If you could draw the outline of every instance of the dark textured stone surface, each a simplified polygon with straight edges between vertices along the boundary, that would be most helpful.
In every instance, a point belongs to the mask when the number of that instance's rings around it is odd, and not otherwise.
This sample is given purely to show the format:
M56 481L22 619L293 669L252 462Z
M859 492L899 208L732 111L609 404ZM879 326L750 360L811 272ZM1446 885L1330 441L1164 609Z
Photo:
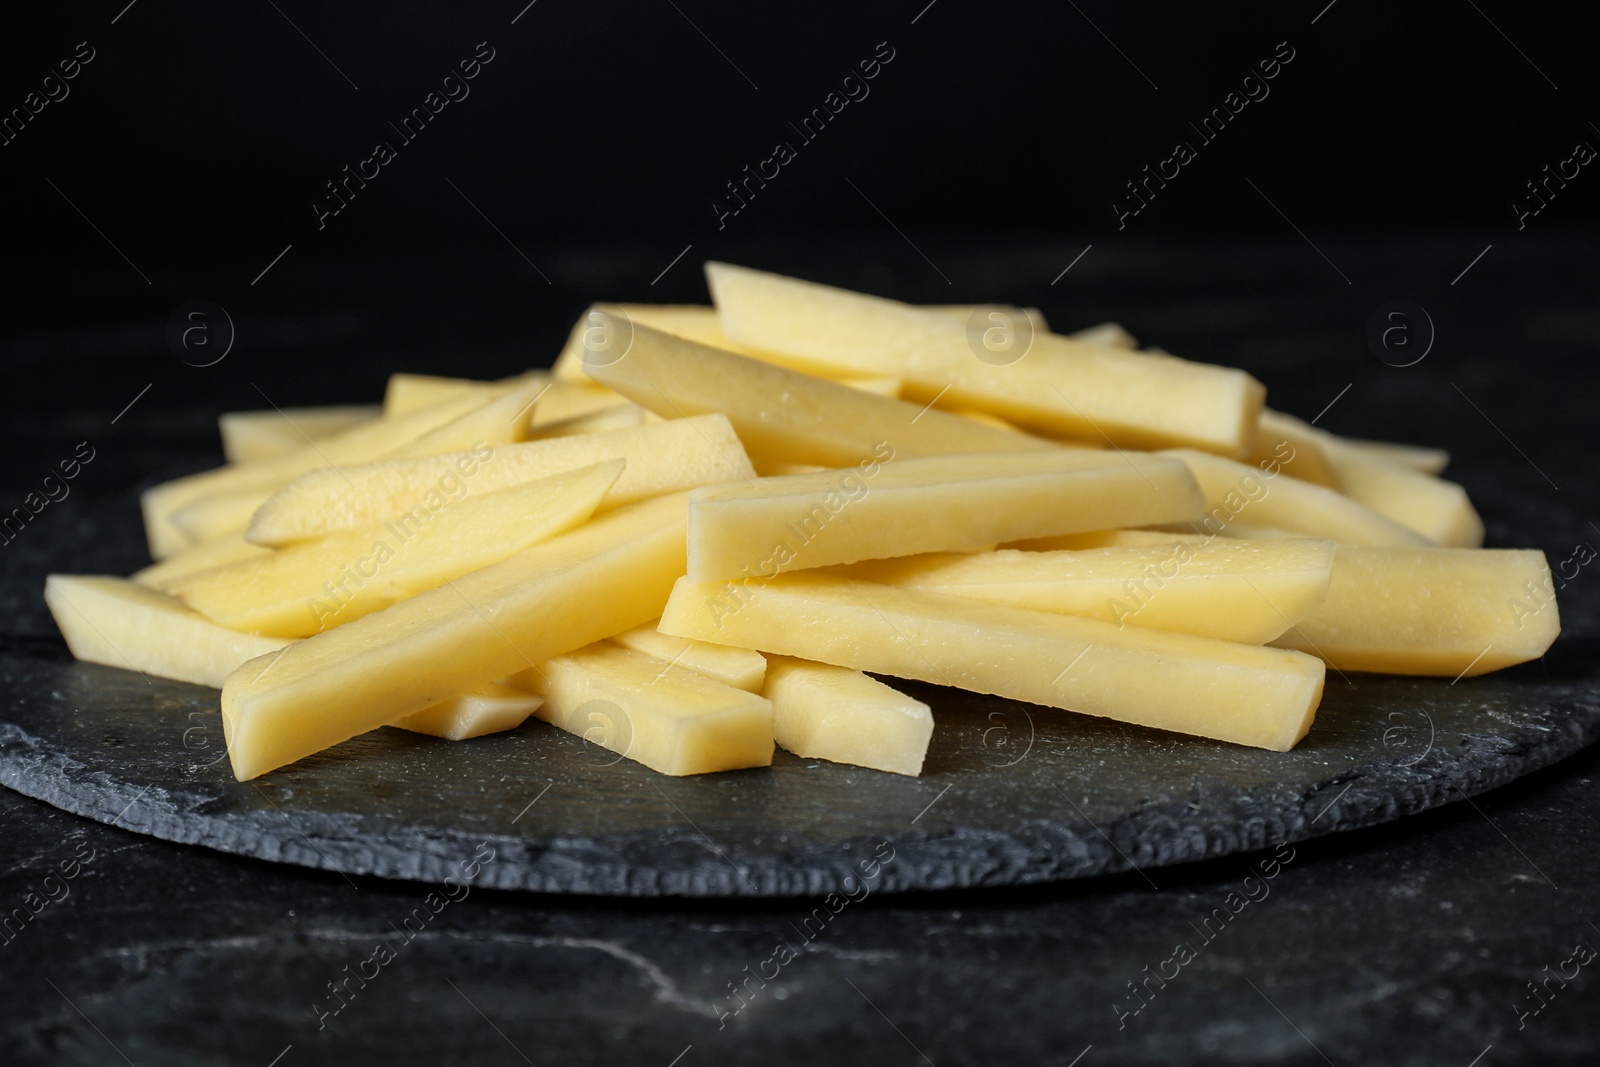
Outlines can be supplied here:
M344 873L439 881L479 842L490 841L500 858L483 879L499 889L643 896L781 896L850 890L861 859L885 841L898 853L876 888L932 890L1030 883L1200 860L1395 819L1490 789L1562 758L1600 737L1600 672L1590 601L1570 599L1566 634L1544 662L1462 681L1333 674L1311 735L1290 753L1274 753L1153 731L931 686L908 687L936 709L937 727L922 777L918 780L779 754L773 767L683 779L666 778L537 721L508 734L454 744L383 729L249 783L236 783L225 763L215 691L70 661L48 641L0 653L0 783L69 811L174 841ZM1570 525L1573 518L1544 505L1521 517L1546 527ZM1480 496L1490 512L1515 500L1490 486Z
M651 1067L706 1065L923 1064L1055 1064L1124 1064L1444 1065L1493 1064L1592 1065L1596 1040L1593 963L1541 1008L1525 984L1557 970L1580 940L1600 947L1594 873L1600 866L1600 750L1592 749L1513 786L1407 820L1294 845L1272 879L1247 883L1272 854L1242 854L1195 865L1036 887L961 893L867 896L819 922L822 897L755 901L641 901L474 890L424 922L412 916L440 886L366 879L184 848L66 814L0 789L8 858L0 870L0 905L9 910L52 888L56 899L0 943L0 1063L68 1067L241 1065L296 1064L600 1064ZM1137 1013L1127 985L1160 968L1182 941L1198 954ZM364 971L380 942L395 956L320 1026L318 1012L339 1007L327 985ZM729 986L762 971L781 942L797 952L741 1009ZM1222 925L1213 913L1246 888L1259 898ZM74 857L90 857L74 880L46 879Z

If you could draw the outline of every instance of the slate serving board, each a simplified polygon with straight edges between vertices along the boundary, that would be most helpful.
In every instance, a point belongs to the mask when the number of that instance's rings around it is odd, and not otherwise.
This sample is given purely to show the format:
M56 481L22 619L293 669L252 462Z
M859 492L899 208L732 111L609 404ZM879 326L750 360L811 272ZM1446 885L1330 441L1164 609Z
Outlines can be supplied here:
M452 744L384 728L250 783L235 783L227 767L215 691L71 661L58 641L11 641L0 646L0 783L71 812L171 841L343 873L441 882L478 856L477 884L532 891L630 896L789 896L1024 884L1170 865L1380 823L1483 792L1552 763L1600 738L1600 598L1583 595L1593 583L1574 583L1561 597L1565 634L1543 661L1463 681L1331 673L1312 734L1292 752L1279 754L1158 732L933 686L897 682L935 708L937 725L922 777L914 779L778 754L772 767L683 779L666 778L535 720L508 734ZM1578 526L1574 516L1541 501L1475 484L1472 488L1501 543L1524 543Z

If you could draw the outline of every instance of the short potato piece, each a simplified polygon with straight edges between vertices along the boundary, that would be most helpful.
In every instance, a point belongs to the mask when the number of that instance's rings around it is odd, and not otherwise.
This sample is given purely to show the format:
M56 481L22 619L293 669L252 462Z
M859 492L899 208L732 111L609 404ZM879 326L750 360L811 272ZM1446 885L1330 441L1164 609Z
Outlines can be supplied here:
M654 621L611 637L613 643L684 667L733 687L751 692L761 692L767 668L766 659L757 651L690 640L661 633Z
M245 662L278 651L291 643L289 639L235 631L221 626L168 595L123 578L96 576L50 575L46 582L45 600L75 659L196 684L220 688L227 676Z
M920 774L934 725L930 707L857 670L787 657L772 657L764 694L772 703L776 742L784 749L804 758L815 758L911 776Z
M772 705L767 699L648 655L602 642L550 660L516 676L516 683L543 697L546 703L535 713L550 723L664 774L678 776L770 765L774 747Z
M398 728L454 741L464 740L514 729L540 708L543 702L541 697L507 685L490 683L474 688L459 696L399 719L390 725Z

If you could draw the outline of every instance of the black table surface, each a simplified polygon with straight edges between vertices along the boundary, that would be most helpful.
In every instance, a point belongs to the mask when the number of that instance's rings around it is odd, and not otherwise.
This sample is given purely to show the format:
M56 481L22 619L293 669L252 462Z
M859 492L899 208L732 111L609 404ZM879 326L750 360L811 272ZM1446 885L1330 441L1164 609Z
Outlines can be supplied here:
M65 1064L672 1063L997 1063L1595 1063L1600 1039L1594 1017L1600 752L1592 749L1508 787L1394 824L1201 864L1023 889L834 901L623 901L344 877L173 845L88 821L0 789L0 1062ZM1057 287L1049 281L1083 246L954 239L930 248L950 287L900 244L752 249L745 260L916 300L1035 303L1062 329L1117 317L1150 343L1201 359L1245 365L1269 384L1277 405L1342 432L1446 445L1477 469L1595 517L1596 272L1591 243L1443 233L1423 239L1322 239L1319 249L1353 279L1348 288L1306 244L1125 247L1087 258ZM132 490L217 461L212 418L224 409L373 399L390 369L491 376L546 361L586 299L704 300L693 269L647 286L674 248L605 258L579 251L545 257L550 289L508 282L505 264L353 264L285 272L273 297L222 296L239 326L239 349L213 368L188 367L164 347L167 313L187 299L216 295L205 279L168 271L159 294L124 298L122 281L89 273L33 281L36 300L4 337L6 457L0 484L9 510L80 439L98 450L72 489L0 550L0 641L13 650L59 654L38 590L64 536L105 538L130 571L144 561ZM1399 369L1377 359L1362 338L1371 311L1398 297L1427 306L1439 338L1421 364ZM1570 531L1519 531L1491 523L1491 544L1536 543L1557 563L1573 553ZM1454 287L1449 280L1489 242L1496 246ZM83 324L60 325L81 308L102 308Z

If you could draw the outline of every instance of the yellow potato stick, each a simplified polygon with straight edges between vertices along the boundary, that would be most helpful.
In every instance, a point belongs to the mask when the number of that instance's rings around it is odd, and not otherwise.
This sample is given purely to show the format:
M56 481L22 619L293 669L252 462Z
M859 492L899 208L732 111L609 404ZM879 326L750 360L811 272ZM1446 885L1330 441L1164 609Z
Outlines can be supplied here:
M704 487L690 493L688 575L694 581L726 579L931 551L974 549L997 542L1115 526L1196 519L1204 514L1205 499L1185 464L1169 459L1061 449L997 457L986 454L875 460L841 471L824 471Z
M1312 656L1276 649L979 602L805 571L762 581L691 583L685 577L675 587L659 625L664 632L894 676L942 684L1126 722L1279 751L1291 749L1309 729L1323 689L1324 664Z
M627 466L604 500L601 511L704 485L753 478L755 471L731 425L723 415L711 415L546 441L527 442L410 459L394 459L308 472L278 491L255 513L245 536L255 544L280 546L409 515L422 521L455 501L612 459L625 458Z
M737 342L783 353L821 372L903 376L909 391L925 401L940 397L953 406L986 411L1032 431L1111 442L1125 448L1188 446L1231 456L1243 456L1253 443L1265 394L1261 384L1242 371L1079 342L1049 333L1017 309L978 312L966 320L893 301L721 263L709 263L706 271L724 333Z
M857 670L787 657L772 657L764 694L772 704L777 745L801 757L822 759L912 776L920 774L934 726L930 707Z
M1209 542L1182 542L1050 552L1002 551L964 555L939 554L865 563L849 569L852 576L893 585L1019 607L1252 644L1269 642L1303 619L1327 597L1335 543L1318 540L1239 541L1219 538Z
M1542 657L1561 631L1552 575L1543 553L1537 550L1428 548L1406 549L1341 545L1337 548L1327 598L1273 643L1317 655L1339 670L1464 677L1484 673Z
M634 323L626 353L610 363L585 365L588 375L667 419L720 412L729 418L754 463L795 462L842 468L888 450L902 457L978 452L1016 452L1056 448L1043 440L985 426L929 405L920 405L870 394L845 385L712 348Z
M177 579L169 584L170 593L206 616L233 629L284 636L307 637L350 622L485 567L586 522L626 462L616 459L518 486L465 499L418 522L412 515L336 534Z
M659 616L675 577L683 573L687 501L678 494L619 509L567 533L425 593L245 664L228 676L222 691L223 720L233 769L240 781L252 778L437 703Z
M770 765L773 752L773 712L769 700L758 694L736 688L665 660L603 642L549 660L517 676L517 682L545 699L536 714L554 725L664 774L679 776Z

